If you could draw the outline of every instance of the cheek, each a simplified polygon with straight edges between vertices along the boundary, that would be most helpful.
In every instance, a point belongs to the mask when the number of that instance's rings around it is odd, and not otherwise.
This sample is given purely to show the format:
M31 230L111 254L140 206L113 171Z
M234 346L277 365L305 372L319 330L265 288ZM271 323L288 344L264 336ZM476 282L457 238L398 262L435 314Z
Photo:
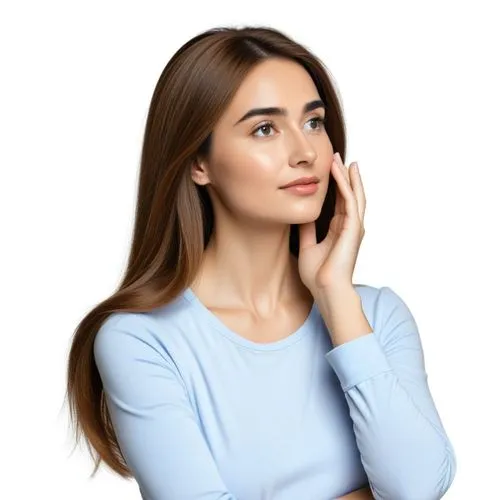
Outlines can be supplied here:
M233 156L232 161L220 169L217 183L219 195L232 210L237 213L250 215L265 214L273 204L277 203L277 197L279 184L278 169L273 165L259 158L244 156L239 157Z
M249 192L255 189L276 189L279 184L280 163L267 154L260 152L251 153L247 152L244 154L232 154L230 158L226 158L224 162L224 167L221 171L221 182L228 184L239 191Z

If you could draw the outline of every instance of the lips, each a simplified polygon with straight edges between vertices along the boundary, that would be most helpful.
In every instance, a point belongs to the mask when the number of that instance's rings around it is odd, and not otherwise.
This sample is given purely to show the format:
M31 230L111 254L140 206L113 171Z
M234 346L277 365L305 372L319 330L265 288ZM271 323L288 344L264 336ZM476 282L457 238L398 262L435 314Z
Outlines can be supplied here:
M315 176L311 177L302 177L295 180L281 187L282 188L286 188L291 186L300 185L306 185L319 182L319 178Z
M308 184L296 184L282 189L283 191L291 193L298 195L308 195L316 193L318 189L318 183L313 182Z

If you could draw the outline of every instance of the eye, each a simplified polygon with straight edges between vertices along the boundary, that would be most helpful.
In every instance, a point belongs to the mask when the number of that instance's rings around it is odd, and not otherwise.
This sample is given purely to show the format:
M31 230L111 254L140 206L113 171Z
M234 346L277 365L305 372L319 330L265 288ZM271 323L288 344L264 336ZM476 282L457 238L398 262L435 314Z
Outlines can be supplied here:
M314 122L318 125L312 130L318 130L322 129L324 125L325 119L321 117L315 117L309 120L311 122Z
M266 129L270 127L274 128L274 123L271 121L267 121L255 129L253 131L251 135L258 137L270 137L270 134L266 134L259 136L255 133L262 129ZM321 130L324 126L325 119L321 117L315 117L307 121L309 122L313 122L317 125L311 130L317 131Z
M255 129L253 130L252 135L256 136L256 132L262 129L265 129L269 127L274 127L274 123L270 121L267 121ZM264 137L268 137L270 135L264 134Z

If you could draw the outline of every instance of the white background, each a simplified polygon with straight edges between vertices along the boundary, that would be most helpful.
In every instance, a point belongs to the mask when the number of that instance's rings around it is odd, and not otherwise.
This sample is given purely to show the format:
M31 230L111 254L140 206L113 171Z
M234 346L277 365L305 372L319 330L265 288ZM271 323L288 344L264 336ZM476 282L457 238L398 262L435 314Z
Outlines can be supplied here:
M411 308L420 330L431 391L457 455L458 472L446 499L498 498L499 396L499 187L499 17L493 12L495 2L334 2L220 2L87 2L5 2L0 11L1 72L0 85L2 277L1 447L3 456L1 498L102 499L139 499L136 481L122 479L104 466L94 479L89 479L93 464L83 443L74 450L64 398L67 356L73 330L86 312L113 292L124 269L130 243L141 143L149 101L161 71L175 51L190 38L213 26L269 25L278 28L312 50L327 64L340 90L346 117L348 136L347 162L358 161L367 196L366 233L358 259L354 282L393 288Z

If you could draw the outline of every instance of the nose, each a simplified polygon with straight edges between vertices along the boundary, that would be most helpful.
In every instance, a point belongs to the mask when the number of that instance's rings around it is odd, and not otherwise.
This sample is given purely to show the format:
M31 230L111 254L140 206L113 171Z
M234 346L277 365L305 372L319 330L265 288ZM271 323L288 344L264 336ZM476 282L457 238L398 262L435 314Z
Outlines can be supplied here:
M301 131L294 131L290 132L291 136L292 136L290 140L291 144L290 164L295 165L303 163L303 162L312 163L316 160L317 156L317 152L316 151L308 139L304 135Z

